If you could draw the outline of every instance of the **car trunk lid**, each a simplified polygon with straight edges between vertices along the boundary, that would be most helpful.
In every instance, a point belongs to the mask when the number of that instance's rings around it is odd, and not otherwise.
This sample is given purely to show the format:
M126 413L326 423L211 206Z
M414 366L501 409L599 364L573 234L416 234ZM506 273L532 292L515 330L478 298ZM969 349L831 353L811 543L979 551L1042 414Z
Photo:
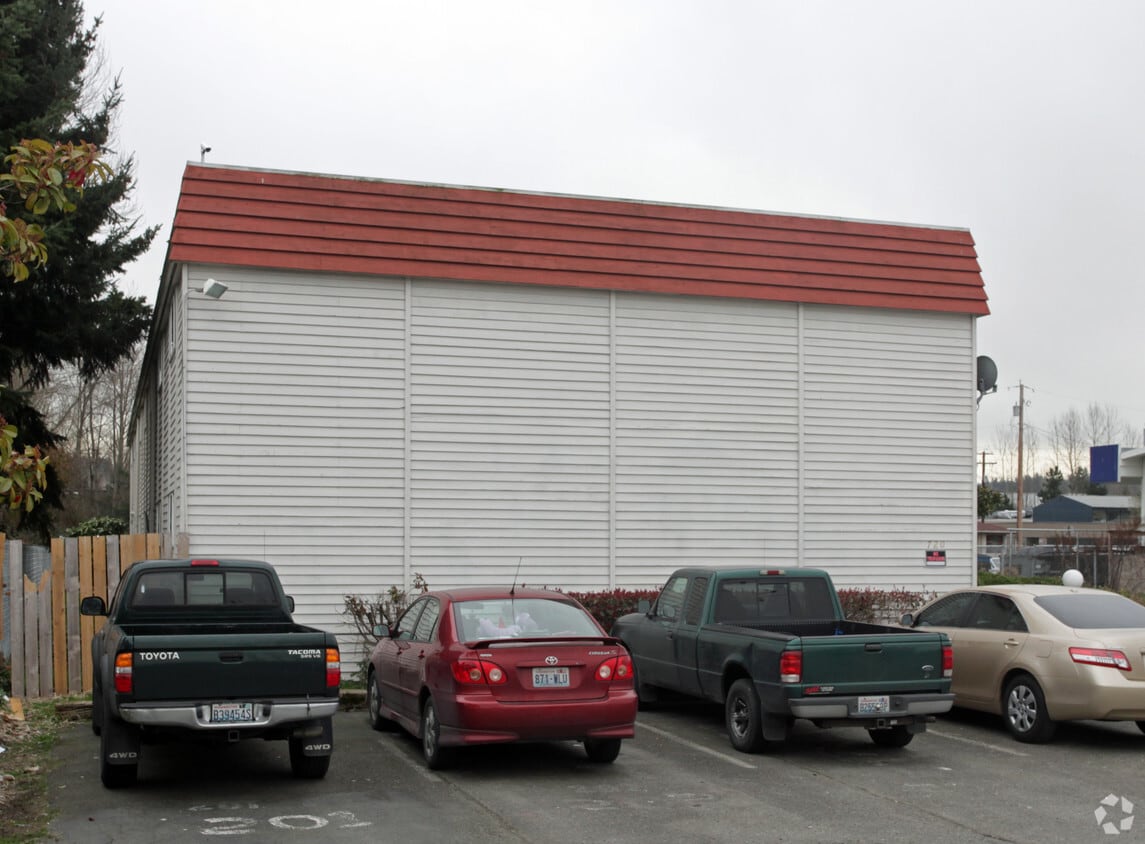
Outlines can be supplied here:
M606 698L612 685L623 680L598 678L598 671L602 664L626 655L625 647L616 640L603 637L585 638L492 640L472 644L473 651L484 663L493 663L504 672L505 682L489 684L489 688L496 699L504 703L546 701L559 702Z

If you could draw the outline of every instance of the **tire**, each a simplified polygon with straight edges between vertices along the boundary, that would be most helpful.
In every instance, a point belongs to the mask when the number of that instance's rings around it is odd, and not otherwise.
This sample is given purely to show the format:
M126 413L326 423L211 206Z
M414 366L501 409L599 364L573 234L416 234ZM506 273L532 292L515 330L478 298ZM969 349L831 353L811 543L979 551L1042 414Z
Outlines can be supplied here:
M583 744L589 760L594 763L606 764L611 763L617 758L621 749L621 739L617 738L609 739L586 739Z
M100 776L102 784L109 789L116 789L130 787L137 782L138 763L117 765L109 763L112 744L123 732L136 729L115 718L108 718L101 727L100 738Z
M376 672L370 670L367 680L367 694L366 705L369 725L375 730L384 731L392 731L396 726L395 722L384 716L381 711L381 697Z
M440 743L440 724L433 699L429 696L422 707L421 726L421 739L423 755L427 766L430 770L441 770L447 768L453 759L451 749L443 748Z
M288 740L291 769L293 776L300 779L320 779L326 776L330 763L331 756L306 756L303 751L303 739L292 738Z
M1049 716L1042 690L1035 679L1027 674L1018 674L1006 684L1002 700L1002 710L1005 723L1012 736L1019 741L1030 743L1042 743L1051 739L1056 729L1056 724Z
M908 731L907 727L899 725L886 729L872 729L868 731L873 742L880 747L891 748L901 748L906 746L914 739L914 734Z
M759 697L751 680L747 679L739 679L732 684L725 700L725 723L729 739L733 747L740 752L753 753L761 751L766 745L762 732L762 713Z

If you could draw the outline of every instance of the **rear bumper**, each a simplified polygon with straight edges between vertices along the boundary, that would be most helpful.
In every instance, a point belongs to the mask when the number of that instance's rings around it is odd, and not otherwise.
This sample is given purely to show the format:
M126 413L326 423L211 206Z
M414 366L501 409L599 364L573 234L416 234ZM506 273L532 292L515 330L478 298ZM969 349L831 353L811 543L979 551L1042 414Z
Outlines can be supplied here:
M1046 680L1043 685L1050 716L1056 720L1081 720L1134 721L1145 720L1145 681L1129 680L1126 675L1116 669L1103 667L1077 666L1076 675L1064 681L1059 677Z
M253 705L254 720L245 722L212 723L210 719L211 701L199 702L179 701L161 704L151 703L125 703L118 707L119 716L126 722L142 726L213 731L264 729L292 723L314 720L333 716L339 708L339 699L335 697L300 701L294 699L277 701L256 701Z
M877 712L859 712L859 696L839 696L793 699L788 702L793 716L814 721L827 720L848 720L856 723L882 721L893 719L903 724L914 718L922 718L948 712L953 705L954 695L949 693L936 694L888 694L889 709Z
M500 703L487 695L460 696L450 705L444 700L438 702L438 713L441 721L440 742L443 746L473 745L522 741L567 740L582 740L586 738L634 738L637 701L635 692L631 690L612 694L601 700L558 703Z

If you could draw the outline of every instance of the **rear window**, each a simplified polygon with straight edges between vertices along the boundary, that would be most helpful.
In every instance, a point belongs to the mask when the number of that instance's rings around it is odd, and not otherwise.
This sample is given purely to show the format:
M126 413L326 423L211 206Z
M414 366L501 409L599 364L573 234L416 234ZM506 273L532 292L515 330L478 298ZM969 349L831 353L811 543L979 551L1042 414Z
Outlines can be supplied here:
M834 619L835 611L827 583L824 579L793 579L783 580L770 577L721 580L718 586L713 617L713 622L731 624L760 623L787 618L812 619Z
M463 641L472 641L482 639L523 637L602 636L601 631L593 618L577 605L562 601L536 598L457 601L453 606L457 628Z
M1125 597L1111 593L1078 593L1035 597L1035 602L1065 625L1077 629L1145 628L1145 607Z
M214 571L209 572L169 571L146 572L139 577L128 603L130 609L143 610L154 607L212 607L225 606L248 607L266 607L277 606L273 585L266 573L255 571Z

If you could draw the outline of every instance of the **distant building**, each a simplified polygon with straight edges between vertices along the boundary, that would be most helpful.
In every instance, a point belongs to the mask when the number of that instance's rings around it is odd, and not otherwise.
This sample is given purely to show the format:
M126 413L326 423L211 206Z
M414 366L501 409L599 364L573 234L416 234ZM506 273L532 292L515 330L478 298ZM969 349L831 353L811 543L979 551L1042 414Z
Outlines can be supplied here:
M1122 521L1138 515L1140 507L1138 499L1128 496L1063 495L1049 500L1033 509L1032 520L1036 523L1098 523Z

